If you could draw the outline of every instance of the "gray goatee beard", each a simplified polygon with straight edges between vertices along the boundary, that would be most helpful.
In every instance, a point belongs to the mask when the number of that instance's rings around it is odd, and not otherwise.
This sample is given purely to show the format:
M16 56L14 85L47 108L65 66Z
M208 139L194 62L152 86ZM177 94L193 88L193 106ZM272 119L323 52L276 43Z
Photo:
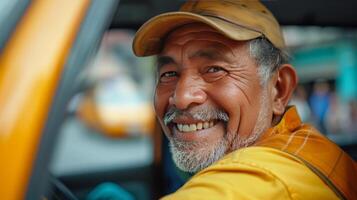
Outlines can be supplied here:
M195 173L205 168L210 165L224 156L227 150L227 146L226 140L218 140L214 145L204 141L202 142L192 142L182 141L175 138L171 138L170 141L170 148L172 155L172 157L177 167L182 170L188 172Z
M221 158L226 154L232 151L252 145L268 127L267 118L268 120L268 114L266 102L266 92L263 91L261 102L261 108L257 120L257 122L252 132L248 138L243 138L237 133L227 133L219 140L212 144L212 143L205 141L183 141L173 137L169 137L170 144L169 145L173 160L178 168L187 172L195 173L209 166ZM211 108L199 109L193 109L189 111L181 111L174 108L169 110L165 115L164 120L165 125L169 124L172 120L181 115L188 115L197 120L208 121L214 119L220 120L226 122L229 120L228 114L223 111Z

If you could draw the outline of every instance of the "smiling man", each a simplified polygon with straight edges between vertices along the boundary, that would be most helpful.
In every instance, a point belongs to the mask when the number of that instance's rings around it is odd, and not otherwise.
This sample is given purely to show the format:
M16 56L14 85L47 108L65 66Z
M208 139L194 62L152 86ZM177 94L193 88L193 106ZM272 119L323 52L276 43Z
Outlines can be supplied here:
M179 12L164 13L151 19L140 28L134 41L133 50L137 56L158 55L158 77L155 95L155 110L163 130L170 142L170 147L174 161L180 170L196 173L181 189L163 199L357 199L357 175L355 162L336 145L327 139L311 126L302 124L295 108L286 106L297 83L297 76L295 70L289 63L279 25L271 13L257 0L228 0L206 1L189 1L182 6Z
M270 127L271 111L268 105L267 87L269 87L265 82L261 86L260 77L254 59L250 59L249 52L245 43L228 39L212 28L204 24L193 23L177 29L168 37L158 59L159 72L159 78L156 91L155 106L159 119L163 119L163 126L170 140L174 160L180 169L190 172L196 172L208 166L228 152L250 144L255 141L262 132ZM290 69L290 81L296 82L292 69ZM282 113L285 109L280 109Z

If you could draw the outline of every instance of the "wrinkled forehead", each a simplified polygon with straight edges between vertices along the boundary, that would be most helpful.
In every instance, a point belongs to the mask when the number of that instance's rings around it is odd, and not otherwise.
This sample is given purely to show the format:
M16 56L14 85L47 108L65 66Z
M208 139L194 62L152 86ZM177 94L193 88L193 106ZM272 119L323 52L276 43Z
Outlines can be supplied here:
M213 28L205 24L201 23L190 23L192 24L187 24L177 28L170 32L167 36L164 43L164 49L169 46L173 45L183 45L191 42L198 41L204 41L207 45L211 43L212 44L216 43L221 45L219 46L224 46L227 48L234 48L238 46L242 46L247 42L243 41L236 41L229 38L225 36Z

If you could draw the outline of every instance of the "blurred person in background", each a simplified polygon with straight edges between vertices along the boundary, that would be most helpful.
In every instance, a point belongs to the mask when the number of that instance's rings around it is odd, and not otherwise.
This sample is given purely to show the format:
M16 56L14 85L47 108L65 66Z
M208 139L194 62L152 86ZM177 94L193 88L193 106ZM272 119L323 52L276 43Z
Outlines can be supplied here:
M287 106L297 82L296 72L289 62L279 24L271 13L259 1L247 0L236 1L232 0L221 1L187 1L178 12L165 13L152 18L139 29L134 40L133 47L134 53L138 56L158 55L157 74L158 79L155 94L154 105L157 117L165 134L168 138L173 159L177 167L183 171L195 174L178 191L162 199L357 199L357 179L356 164L346 153L311 126L302 123L295 107Z
M326 81L322 80L319 80L314 83L313 87L313 91L309 98L309 102L311 107L311 109L313 116L313 120L314 120L317 127L321 132L326 134L326 129L325 120L326 114L329 108L330 104L330 89L329 85Z

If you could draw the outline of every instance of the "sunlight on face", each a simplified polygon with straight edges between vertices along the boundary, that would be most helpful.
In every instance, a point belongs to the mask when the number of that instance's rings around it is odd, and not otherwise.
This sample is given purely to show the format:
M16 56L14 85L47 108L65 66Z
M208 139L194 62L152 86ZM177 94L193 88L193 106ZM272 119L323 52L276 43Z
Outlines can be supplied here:
M180 169L190 172L196 172L208 166L226 154L239 148L251 145L269 125L269 102L267 96L267 90L262 88L255 60L250 57L249 50L246 43L230 40L206 25L198 24L191 24L182 27L172 32L166 40L164 48L158 58L158 74L159 78L155 93L155 110L161 125L170 142L170 147L175 163Z

